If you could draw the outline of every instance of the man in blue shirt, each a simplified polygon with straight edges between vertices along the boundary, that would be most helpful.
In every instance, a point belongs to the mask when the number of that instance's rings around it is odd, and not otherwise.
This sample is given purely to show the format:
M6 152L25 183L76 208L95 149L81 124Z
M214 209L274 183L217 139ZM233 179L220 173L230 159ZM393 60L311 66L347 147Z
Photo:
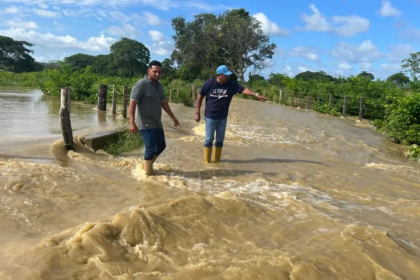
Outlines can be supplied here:
M228 79L232 72L224 65L220 65L216 71L217 77L207 80L201 89L196 105L195 121L199 122L201 118L200 111L203 99L206 98L205 117L205 121L206 133L204 147L204 162L209 163L211 159L212 149L215 133L216 137L214 155L214 162L220 162L221 154L224 140L229 108L233 96L237 93L243 94L247 96L254 96L262 101L268 100L264 96L254 92L248 88L241 86L236 82Z

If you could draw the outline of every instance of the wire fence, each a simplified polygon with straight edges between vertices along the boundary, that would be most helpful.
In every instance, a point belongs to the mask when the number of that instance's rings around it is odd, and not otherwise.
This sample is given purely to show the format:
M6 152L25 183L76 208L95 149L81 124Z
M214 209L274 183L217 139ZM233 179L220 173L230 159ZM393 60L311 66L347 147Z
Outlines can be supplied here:
M365 119L383 119L385 116L385 106L388 101L384 98L380 98L366 97L362 95L354 96L356 95L338 95L318 93L319 94L309 93L301 93L292 91L285 89L280 89L276 95L272 91L263 93L271 102L299 108L337 115L346 116L357 116L360 120Z

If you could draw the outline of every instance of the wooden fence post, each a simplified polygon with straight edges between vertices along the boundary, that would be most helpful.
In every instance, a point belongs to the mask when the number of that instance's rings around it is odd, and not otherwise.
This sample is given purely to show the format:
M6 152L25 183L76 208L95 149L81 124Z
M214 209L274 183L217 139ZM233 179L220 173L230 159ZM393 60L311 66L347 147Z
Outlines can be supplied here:
M299 93L299 108L302 108L302 95L303 94Z
M117 101L117 93L115 85L113 85L113 93L112 108L112 112L115 116L116 113Z
M98 104L97 106L99 110L106 111L107 95L107 85L103 84L100 84L98 90Z
M70 90L67 88L62 88L61 91L61 105L59 113L60 124L63 137L63 141L65 148L67 151L71 150L75 150L73 146L73 137L71 124L70 117L70 96L71 98Z
M347 95L345 95L344 98L343 104L343 108L342 115L345 116L346 115L346 111L347 107L346 109L347 103Z
M125 85L123 91L123 117L126 118L127 118L127 108L128 104L127 100L128 101L127 97L128 93L128 89L127 85Z
M173 89L172 84L171 82L170 85L169 98L169 102L172 102Z
M331 110L332 102L332 94L330 94L329 97L329 104L328 107L329 105L329 110Z
M282 90L280 90L279 93L279 102L281 105L282 99Z
M363 96L361 96L360 100L359 115L359 120L362 121L363 117Z
M192 99L195 100L196 100L196 91L195 84L193 84L192 87Z
M310 97L308 94L307 99L307 110L310 110Z
M291 106L294 107L294 92L292 92L292 95Z
M320 100L320 94L318 93L317 106L319 106Z

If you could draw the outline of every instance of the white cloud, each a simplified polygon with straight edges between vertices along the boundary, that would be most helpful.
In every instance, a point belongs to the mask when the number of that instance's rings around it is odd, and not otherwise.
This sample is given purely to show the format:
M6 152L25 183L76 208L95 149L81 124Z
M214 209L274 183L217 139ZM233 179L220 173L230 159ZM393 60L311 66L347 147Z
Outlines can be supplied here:
M321 14L314 4L311 4L310 7L313 13L312 15L308 15L304 14L302 15L302 19L306 24L304 28L304 30L309 31L327 31L331 30L331 25L327 22L325 17Z
M117 40L110 37L106 37L102 34L98 37L91 37L86 41L81 41L69 35L63 36L57 36L51 33L39 33L32 30L27 30L20 28L12 28L8 30L0 30L0 34L6 36L14 38L16 40L22 40L27 41L35 45L39 45L44 46L50 48L74 48L94 52L109 51L110 46Z
M27 29L34 29L38 28L38 25L34 22L33 21L25 22L18 18L14 18L16 19L10 20L6 22L8 26L13 27Z
M49 4L57 6L58 5L78 6L83 7L94 7L98 6L103 7L109 7L114 9L117 7L125 7L135 5L139 5L150 6L155 8L161 10L167 11L171 9L175 9L190 10L194 11L201 10L211 12L211 11L224 10L230 9L230 7L224 5L208 4L202 1L195 1L191 0L183 1L161 0L35 0L31 1L23 0L6 0L7 2L14 3L29 5L37 4L44 8Z
M122 27L112 26L107 29L108 33L111 35L123 37L135 38L136 34L137 33L135 28L132 25L128 24L124 24Z
M352 66L349 64L345 62L341 62L339 63L338 64L338 68L341 70L345 70L343 71L350 70L352 69Z
M283 71L289 76L291 77L294 76L293 72L292 71L292 67L290 66L286 66Z
M303 72L310 71L310 69L304 66L300 66L298 67L298 71L299 73Z
M60 13L42 9L33 9L34 13L42 17L55 18L60 16Z
M344 42L340 42L336 48L332 52L332 56L334 57L350 63L370 63L383 56L381 52L377 48L370 40L362 42L359 46L352 45Z
M20 12L19 8L18 8L15 6L10 6L4 10L5 13L12 14L16 14Z
M359 67L361 71L368 71L372 69L373 67L371 63L365 62L361 62L363 63L359 63Z
M402 36L410 39L411 40L416 39L420 40L420 29L412 28L402 33Z
M401 71L400 66L400 64L391 63L381 64L381 70L387 74L393 74Z
M287 35L287 31L281 28L275 23L269 20L265 14L263 13L258 13L253 16L253 17L259 21L261 22L261 26L264 33L271 35L274 35L283 36Z
M64 25L58 22L59 21L54 20L54 24L57 28L57 30L61 30L63 26Z
M306 58L310 60L314 61L318 60L318 55L316 51L316 50L313 49L308 47L298 46L299 47L294 47L290 53L289 53L291 56L302 57Z
M370 26L370 22L369 20L356 15L346 16L335 16L332 18L332 22L328 22L325 16L323 16L313 3L309 6L313 13L312 15L303 14L302 19L305 23L305 27L296 29L306 31L329 32L334 32L342 36L347 37L353 36L359 33L368 31Z
M163 33L160 32L155 30L151 30L150 32L149 30L149 34L152 40L155 41L161 41L164 37Z
M411 44L398 44L400 45L392 46L390 47L391 51L387 56L388 61L393 62L399 62L399 63L404 59L408 58L410 54L415 52L415 51Z
M344 17L333 17L333 19L334 23L338 24L342 24L342 25L334 28L335 33L336 32L340 35L345 37L349 37L357 35L359 33L365 32L369 30L370 25L370 21L367 19L362 18L358 16L348 16Z
M122 22L126 22L131 20L131 18L123 13L118 11L114 11L109 13L111 16L113 18L118 21Z
M396 17L402 14L402 12L394 7L392 5L390 1L384 0L386 1L382 1L382 5L380 10L379 11L380 15L383 17Z
M153 14L149 12L145 12L144 14L146 17L148 24L154 26L158 25L162 22L161 21L158 16Z
M149 50L153 53L162 56L168 56L171 54L175 47L174 48L174 43L170 41L161 41L156 43L155 42L152 46L148 46Z
M45 3L41 3L37 5L42 9L48 9L48 5L44 4Z

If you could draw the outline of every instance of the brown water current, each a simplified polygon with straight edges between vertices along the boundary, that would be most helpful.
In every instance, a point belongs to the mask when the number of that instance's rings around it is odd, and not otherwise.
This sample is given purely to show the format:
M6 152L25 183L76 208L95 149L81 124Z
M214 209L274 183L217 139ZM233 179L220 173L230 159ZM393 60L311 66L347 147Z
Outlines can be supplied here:
M242 279L343 280L374 279L379 280L420 279L420 165L404 158L406 148L395 144L378 134L366 121L358 122L278 105L234 98L232 103L221 164L203 164L204 123L194 122L194 109L177 104L170 105L181 123L181 128L174 128L166 114L163 118L168 147L155 164L155 176L145 177L142 167L143 149L115 157L102 152L94 153L78 142L77 133L88 127L113 127L127 122L107 113L101 126L95 121L97 113L91 105L75 104L88 112L85 123L74 110L76 152L70 152L65 156L60 141L58 122L49 124L34 122L35 127L46 127L45 132L27 136L5 120L5 109L0 106L0 279Z

